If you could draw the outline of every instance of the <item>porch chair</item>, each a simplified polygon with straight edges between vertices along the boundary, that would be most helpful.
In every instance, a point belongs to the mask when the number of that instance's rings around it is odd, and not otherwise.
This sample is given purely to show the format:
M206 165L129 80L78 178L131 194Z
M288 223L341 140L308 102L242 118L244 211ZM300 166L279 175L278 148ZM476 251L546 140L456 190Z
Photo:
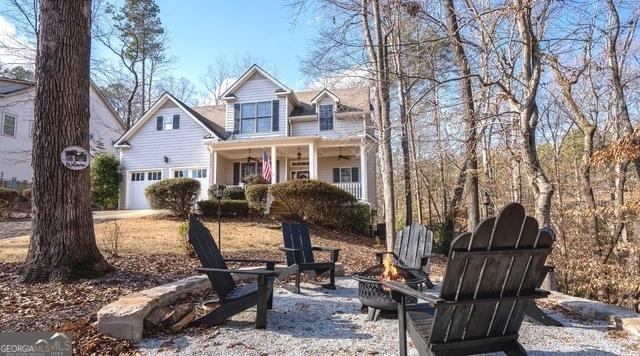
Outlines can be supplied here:
M406 332L408 332L420 355L463 355L504 351L508 355L527 355L518 340L518 333L526 311L535 300L547 296L548 292L537 289L540 273L551 250L553 235L549 229L538 230L538 223L533 217L525 216L524 208L519 204L513 203L506 206L496 218L492 217L481 222L473 233L465 233L456 238L452 243L439 297L412 289L399 282L383 282L391 290L393 298L398 301L398 316L400 327L400 355L406 355ZM406 295L416 297L428 303L406 305Z
M295 274L295 293L300 294L300 279L301 273L306 273L314 277L316 277L324 273L329 272L330 283L321 286L328 289L335 289L335 265L338 259L340 249L326 247L312 246L308 227L306 224L292 223L282 223L282 227L284 246L279 249L285 252L287 264L287 267L279 275L278 279L283 280L291 275ZM316 262L314 258L314 251L324 252L330 254L330 262Z
M273 280L277 273L274 269L276 262L267 260L229 259L224 259L208 229L192 214L189 214L189 222L188 237L203 267L196 270L206 273L218 298L204 303L216 303L220 305L204 316L195 320L190 324L195 326L202 325L212 326L221 324L227 319L257 304L257 312L255 324L257 329L265 329L267 320L267 310L272 308L273 292ZM236 270L229 270L225 262L258 263L266 263L266 269ZM257 282L237 286L231 274L248 274L257 276Z
M376 252L376 257L379 264L381 264L385 254L392 254L394 264L409 270L415 274L425 277L425 285L430 289L435 287L429 277L429 261L436 255L431 253L433 242L433 232L429 230L423 225L414 222L397 233L394 245L393 252Z

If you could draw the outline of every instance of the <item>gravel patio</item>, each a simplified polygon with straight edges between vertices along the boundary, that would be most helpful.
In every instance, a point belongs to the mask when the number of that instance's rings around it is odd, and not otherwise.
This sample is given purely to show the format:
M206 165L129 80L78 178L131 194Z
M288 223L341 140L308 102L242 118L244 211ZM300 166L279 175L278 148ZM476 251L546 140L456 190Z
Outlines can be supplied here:
M303 294L297 295L279 287L275 289L274 308L268 314L267 330L255 330L253 323L255 310L250 310L233 318L222 326L206 329L189 329L179 335L168 335L156 336L142 340L139 344L139 352L146 355L195 354L240 355L398 355L398 323L396 319L384 318L376 322L367 322L366 313L360 311L361 305L357 297L357 282L349 278L338 278L336 291L329 291L313 285L304 285ZM520 341L531 355L631 355L640 353L640 339L613 330L605 323L589 320L576 315L571 316L554 310L544 310L564 324L563 328L542 326L526 318L520 333ZM409 355L417 355L417 351L409 344Z

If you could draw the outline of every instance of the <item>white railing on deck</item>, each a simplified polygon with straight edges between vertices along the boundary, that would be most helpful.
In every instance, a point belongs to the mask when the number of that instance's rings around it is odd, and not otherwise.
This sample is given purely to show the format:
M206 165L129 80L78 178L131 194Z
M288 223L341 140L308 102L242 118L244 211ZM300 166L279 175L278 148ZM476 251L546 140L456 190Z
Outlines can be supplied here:
M334 183L332 184L350 193L356 197L356 199L361 200L362 198L362 192L361 183Z

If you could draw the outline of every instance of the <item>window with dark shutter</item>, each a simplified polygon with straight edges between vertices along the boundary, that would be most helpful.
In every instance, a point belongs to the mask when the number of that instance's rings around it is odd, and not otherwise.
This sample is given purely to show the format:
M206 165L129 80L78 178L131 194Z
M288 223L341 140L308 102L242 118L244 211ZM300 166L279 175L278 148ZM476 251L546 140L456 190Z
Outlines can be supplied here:
M180 115L173 115L173 129L179 129L180 121Z
M234 104L234 120L233 133L235 134L239 134L240 132L240 104Z
M333 168L333 183L340 183L340 169L338 168Z
M233 167L233 185L238 185L240 181L240 163L238 162L234 162Z
M162 116L158 116L157 119L157 125L156 127L157 131L161 131L163 128L163 118Z
M352 167L351 178L353 183L358 182L359 182L359 167Z
M274 100L272 103L272 131L279 131L279 100Z

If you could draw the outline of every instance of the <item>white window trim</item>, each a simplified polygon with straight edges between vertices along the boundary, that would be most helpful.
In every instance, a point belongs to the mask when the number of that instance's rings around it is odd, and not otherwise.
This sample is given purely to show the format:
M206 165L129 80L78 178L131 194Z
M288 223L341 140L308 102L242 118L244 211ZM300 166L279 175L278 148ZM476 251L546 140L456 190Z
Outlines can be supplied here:
M169 169L170 173L169 178L175 178L174 176L174 172L177 171L181 171L186 170L188 171L187 176L184 177L186 178L190 178L191 172L193 170L199 169L203 169L207 170L207 177L205 178L208 178L210 174L209 169L207 166L187 166L185 167L172 167ZM198 179L206 179L204 178L195 178Z
M353 166L351 167L335 167L340 170L338 171L340 172L339 177L339 182L337 182L341 184L346 183L361 183L361 177L362 175L361 170L359 166ZM342 181L342 170L344 169L348 169L349 171L349 181L346 182ZM353 168L357 168L358 170L358 181L353 182L352 172L353 174Z
M162 131L166 131L173 130L173 115L168 115L166 116L162 115L163 121L163 127ZM169 128L167 128L167 125L170 121L171 124Z
M317 107L318 131L320 132L323 131L333 131L335 128L335 119L336 107L335 103L333 104L319 104ZM332 129L322 129L321 126L321 121L320 114L322 105L323 106L331 106L332 108Z
M10 113L3 113L2 115L2 119L0 123L1 124L0 129L0 133L1 135L6 137L17 138L18 128L18 116ZM4 129L6 115L14 118L14 131L13 135L11 135L5 134Z
M240 114L239 112L240 120L239 130L240 134L250 135L259 134L263 134L273 132L273 101L257 101L255 102L239 103L240 107ZM270 109L269 111L270 115L268 116L269 120L269 130L265 131L258 131L258 115L257 104L259 103L268 103ZM243 127L242 106L244 105L254 105L254 118L253 116L254 124L254 132L243 132ZM260 118L267 118L266 116Z

